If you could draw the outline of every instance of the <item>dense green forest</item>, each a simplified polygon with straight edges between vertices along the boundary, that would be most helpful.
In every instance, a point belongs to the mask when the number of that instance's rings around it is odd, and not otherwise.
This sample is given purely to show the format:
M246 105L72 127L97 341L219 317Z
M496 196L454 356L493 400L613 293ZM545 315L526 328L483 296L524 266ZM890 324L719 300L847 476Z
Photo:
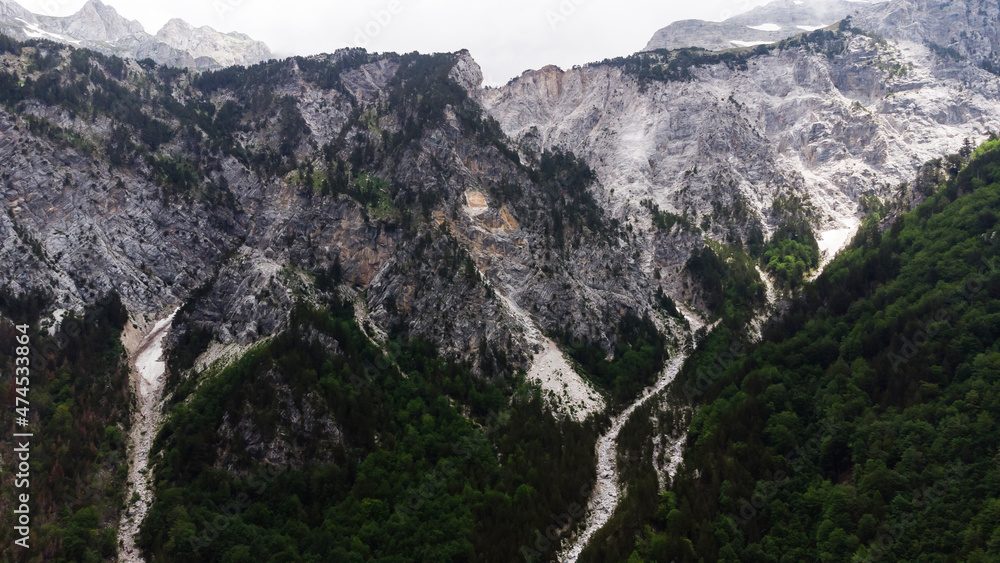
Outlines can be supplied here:
M0 306L0 367L5 375L0 381L0 394L7 404L0 412L3 427L20 433L27 429L15 425L18 380L14 376L17 325L29 323L29 422L27 431L35 433L30 452L31 534L29 538L30 552L14 545L14 495L24 489L15 489L13 472L4 471L1 524L4 530L1 551L3 561L26 561L36 555L50 561L102 561L117 554L117 531L127 471L125 441L130 423L130 400L126 356L119 337L128 317L117 294L110 294L80 316L69 313L53 333L38 326L39 312L47 306L48 297L39 293L19 296L1 293ZM15 459L13 440L5 440L0 449L4 460Z
M793 290L799 288L803 283L808 273L816 269L819 265L820 252L818 244L812 231L806 223L783 223L765 246L763 258L767 270L777 281L781 286Z
M745 325L766 302L765 286L756 268L756 261L739 246L722 244L709 240L704 248L695 249L684 267L702 290L709 311L722 320L725 325L735 330Z
M373 345L354 323L352 306L335 300L321 307L301 306L294 314L290 330L258 347L221 372L203 374L196 389L183 382L178 393L189 398L176 406L155 444L164 455L157 469L157 496L141 533L141 544L156 561L506 561L518 560L523 545L535 549L538 531L553 525L552 515L567 515L569 507L587 502L581 492L594 477L594 444L599 427L594 421L583 424L552 418L537 391L520 380L491 382L471 375L467 367L441 359L425 341L396 342L387 346L388 354ZM285 386L299 404L309 401L317 415L327 416L340 428L341 442L321 450L304 436L280 436L289 422L282 418L289 407L276 389ZM246 442L289 440L304 454L287 468L279 460L256 457ZM245 418L252 430L251 439L229 439L221 427ZM548 560L558 549L554 543L542 551Z
M566 344L568 354L578 365L582 373L599 388L609 391L613 410L635 398L648 386L655 382L669 356L667 349L667 339L661 334L648 316L642 317L629 313L624 316L618 326L619 345L615 350L611 360L600 346L584 340L571 338L567 332L560 337L560 341Z
M692 423L683 468L641 532L630 561L996 561L1000 556L1000 470L998 454L1000 403L1000 296L998 214L1000 207L1000 141L992 140L978 149L966 165L954 169L939 190L912 212L898 218L885 233L874 220L866 223L848 251L841 254L814 283L807 284L782 319L768 329L763 343L750 349L729 351L735 336L725 325L708 337L683 372L676 394L701 404Z

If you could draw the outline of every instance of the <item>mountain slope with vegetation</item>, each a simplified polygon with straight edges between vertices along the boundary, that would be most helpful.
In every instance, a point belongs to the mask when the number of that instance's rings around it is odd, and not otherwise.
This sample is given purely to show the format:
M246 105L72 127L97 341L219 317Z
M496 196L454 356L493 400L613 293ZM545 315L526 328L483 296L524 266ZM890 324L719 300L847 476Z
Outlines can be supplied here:
M521 543L533 543L535 530L554 524L548 516L582 500L578 491L593 479L595 425L555 420L538 393L522 381L487 382L473 376L468 367L439 358L426 342L390 343L388 356L367 340L354 320L352 306L335 300L319 308L301 307L292 316L292 328L219 372L207 374L192 395L175 407L157 442L163 454L157 473L157 498L142 529L141 542L155 561L242 561L246 560L345 561L516 561ZM271 454L284 440L303 453L278 464ZM257 434L261 438L248 444L242 437Z
M993 561L1000 555L998 446L1000 402L1000 241L997 212L1000 207L1000 140L989 140L926 201L884 231L871 221L814 283L809 283L781 321L769 327L763 342L719 372L711 346L700 352L702 369L687 369L686 389L704 390L687 441L683 466L645 530L630 560L802 561L901 561L942 560Z
M155 560L238 560L278 553L321 560L413 557L509 561L542 530L558 524L546 556L552 558L571 522L562 518L570 506L583 507L594 472L594 442L607 417L602 413L578 416L565 398L543 395L523 376L538 351L527 333L544 333L579 358L578 371L598 392L619 403L636 394L660 372L683 319L621 249L631 237L592 198L593 173L573 154L559 149L523 156L452 76L468 54L377 55L355 50L198 74L36 40L0 40L0 153L11 165L3 170L0 253L12 269L0 281L0 313L43 330L64 310L85 310L106 295L116 295L115 337L128 322L143 327L177 309L167 344L166 425L150 460L157 494L139 540ZM66 439L97 460L76 465L74 495L95 480L111 493L95 504L61 501L45 505L45 552L70 559L115 556L114 530L132 499L122 499L126 460L114 438L128 435L128 413L59 385L61 408L88 421ZM129 388L124 365L95 369L125 406ZM398 350L374 376L369 365L394 346ZM221 349L232 354L229 368L209 367ZM87 345L87 354L118 350L112 342ZM412 514L398 512L419 491ZM67 370L91 365L79 357ZM234 516L231 501L247 498Z
M0 310L6 318L0 320L0 367L5 375L0 382L0 394L11 407L0 411L0 425L15 432L31 432L29 484L31 519L30 552L14 545L15 508L20 507L14 493L25 493L25 488L15 488L15 481L23 480L5 466L0 482L5 492L0 500L5 541L0 549L0 557L5 561L30 561L34 555L53 561L101 561L114 556L118 550L116 529L122 506L128 465L125 440L130 426L131 398L128 393L128 366L120 337L128 316L117 295L107 295L80 316L70 313L52 330L39 330L37 324L26 330L29 356L15 356L22 333L16 326L31 325L47 304L40 295L18 298L0 291ZM13 438L0 444L0 456L6 465L19 457ZM16 397L27 401L16 405L26 409L28 426L14 425L20 414L14 408ZM27 377L14 367L24 367L23 358L29 359Z
M198 73L36 39L22 42L0 36L0 245L0 345L11 346L21 323L45 352L36 362L36 542L42 559L98 561L117 557L116 526L146 504L126 496L133 437L149 425L153 454L137 463L156 491L137 542L150 561L368 560L551 561L586 524L597 474L620 495L600 508L612 520L592 537L580 560L907 560L956 553L969 560L996 559L997 280L998 141L929 163L909 185L916 164L1000 125L993 58L965 59L997 37L970 9L963 51L887 39L849 22L754 48L714 53L693 49L642 53L563 72L550 67L489 90L469 53L375 54L359 49ZM131 338L159 323L165 329L166 393L140 405L163 404L163 428L134 405L127 378ZM654 394L628 421L609 423L653 382L663 386L687 353L692 354L669 394ZM852 247L809 282L858 228L861 208L871 213ZM10 347L0 350L0 367L11 368ZM10 400L18 391L5 380L0 388Z

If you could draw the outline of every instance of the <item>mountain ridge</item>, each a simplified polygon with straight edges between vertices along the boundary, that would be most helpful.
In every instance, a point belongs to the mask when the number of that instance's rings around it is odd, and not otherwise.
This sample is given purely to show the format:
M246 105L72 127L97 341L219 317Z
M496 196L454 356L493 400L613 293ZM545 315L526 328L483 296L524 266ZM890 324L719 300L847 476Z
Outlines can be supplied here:
M169 21L154 35L148 34L139 21L126 19L112 7L98 0L90 0L77 12L69 16L59 17L33 14L12 0L4 0L0 7L0 32L21 40L36 38L47 39L79 47L90 48L108 55L115 55L139 60L150 58L159 64L203 70L235 65L247 66L273 58L267 45L242 33L221 33L208 26L195 27L176 18Z
M858 13L868 4L881 2L886 0L776 0L719 22L692 19L675 22L657 31L643 50L648 51L663 49L670 50L693 47L711 50L723 50L772 43L806 32L831 26L851 15Z

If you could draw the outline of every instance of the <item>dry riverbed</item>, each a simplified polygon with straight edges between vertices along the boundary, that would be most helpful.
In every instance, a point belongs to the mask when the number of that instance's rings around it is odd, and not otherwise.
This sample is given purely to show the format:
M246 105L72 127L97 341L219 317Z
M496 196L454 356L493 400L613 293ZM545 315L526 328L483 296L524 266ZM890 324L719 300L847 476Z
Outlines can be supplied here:
M126 500L128 506L122 517L119 529L120 554L119 561L125 563L137 563L144 560L135 546L135 537L152 501L152 474L148 467L150 453L153 440L162 420L162 405L166 368L163 356L163 342L169 331L176 311L158 321L149 328L130 322L123 339L129 354L132 388L137 400L137 408L134 414L128 443L129 459L129 479ZM138 499L132 502L137 493Z

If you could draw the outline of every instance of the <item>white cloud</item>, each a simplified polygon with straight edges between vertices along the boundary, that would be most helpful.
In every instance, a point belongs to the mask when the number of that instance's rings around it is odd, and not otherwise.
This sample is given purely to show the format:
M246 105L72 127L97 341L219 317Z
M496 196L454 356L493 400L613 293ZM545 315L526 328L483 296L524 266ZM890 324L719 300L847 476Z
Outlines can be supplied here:
M170 2L151 2L147 0L104 0L126 17L138 20L153 34L171 17L180 17L196 25L209 25L221 31L240 31L267 42L277 55L308 54L330 51L362 43L371 51L424 52L456 51L467 47L482 67L489 83L500 84L528 69L553 64L565 67L632 53L643 48L656 30L676 20L691 18L721 20L764 3L768 0L705 0L698 2L651 0L332 0L174 0ZM21 0L28 10L66 16L81 8L85 0Z

